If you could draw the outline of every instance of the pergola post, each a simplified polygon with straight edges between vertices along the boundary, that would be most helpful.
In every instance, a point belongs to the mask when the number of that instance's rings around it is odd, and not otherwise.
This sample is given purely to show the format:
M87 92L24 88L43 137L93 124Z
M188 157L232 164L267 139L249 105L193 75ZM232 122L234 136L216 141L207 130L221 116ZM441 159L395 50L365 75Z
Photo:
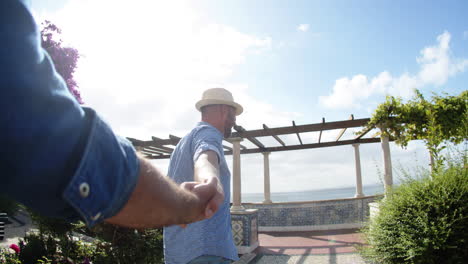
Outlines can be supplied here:
M264 162L264 199L263 203L272 203L271 197L270 194L270 179L269 160L269 156L271 152L263 152Z
M385 193L387 194L391 189L393 184L392 169L391 157L389 144L389 140L388 136L382 134L381 137L381 145L383 153L384 169L384 181ZM382 127L380 131L383 131Z
M360 159L359 144L352 144L352 145L354 148L355 159L356 179L356 191L355 198L362 197L364 196L362 189L362 185L361 166Z
M246 209L242 206L241 199L241 168L240 147L240 143L243 139L239 137L236 138L231 138L231 141L233 145L233 202L231 207L231 211L243 211Z

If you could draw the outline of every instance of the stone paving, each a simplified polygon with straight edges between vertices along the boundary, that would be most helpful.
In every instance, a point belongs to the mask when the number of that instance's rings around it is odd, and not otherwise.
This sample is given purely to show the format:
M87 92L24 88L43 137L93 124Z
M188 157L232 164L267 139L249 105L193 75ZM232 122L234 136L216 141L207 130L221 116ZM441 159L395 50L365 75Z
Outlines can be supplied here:
M310 255L260 255L248 263L253 264L278 264L282 263L287 264L350 264L365 264L361 257L356 253L348 253L346 254L340 254Z
M252 259L249 263L254 264L275 264L279 263L296 264L305 264L309 263L318 264L366 264L357 252L355 246L362 245L362 241L361 236L356 229L349 229L347 230L313 231L307 232L263 232L259 234L260 247L255 250L256 257Z

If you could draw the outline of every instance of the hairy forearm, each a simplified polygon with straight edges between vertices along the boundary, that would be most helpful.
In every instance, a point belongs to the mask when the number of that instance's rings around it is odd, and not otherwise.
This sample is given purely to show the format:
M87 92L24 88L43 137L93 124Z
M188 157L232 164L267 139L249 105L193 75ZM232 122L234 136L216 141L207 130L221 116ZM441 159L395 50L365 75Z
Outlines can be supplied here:
M166 226L166 225L188 223L194 221L204 209L202 202L197 196L190 192L181 188L171 180L163 175L148 161L140 157L140 175L136 186L130 198L120 212L116 215L105 220L110 223L135 228L148 228Z

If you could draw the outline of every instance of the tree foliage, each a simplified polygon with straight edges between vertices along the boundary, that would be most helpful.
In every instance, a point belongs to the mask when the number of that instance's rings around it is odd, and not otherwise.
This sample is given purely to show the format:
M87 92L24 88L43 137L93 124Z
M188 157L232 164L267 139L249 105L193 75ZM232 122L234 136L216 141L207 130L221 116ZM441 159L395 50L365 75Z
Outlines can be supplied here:
M423 140L428 148L431 155L435 160L438 167L442 161L440 151L445 148L444 143L450 142L456 144L468 140L468 91L464 91L457 96L451 96L447 95L443 96L434 95L430 100L426 100L422 94L416 90L416 94L412 99L405 103L403 103L401 98L390 96L387 97L385 102L379 105L373 114L367 128L377 127L381 128L382 135L387 136L392 139L400 146L406 147L410 140Z
M67 47L63 45L62 39L60 39L61 29L54 24L47 20L42 23L41 38L42 36L41 43L42 47L47 51L51 58L54 63L55 69L62 77L65 81L69 90L74 96L81 105L83 102L79 91L77 83L74 78L74 74L76 69L78 60L80 57L78 50L72 47Z

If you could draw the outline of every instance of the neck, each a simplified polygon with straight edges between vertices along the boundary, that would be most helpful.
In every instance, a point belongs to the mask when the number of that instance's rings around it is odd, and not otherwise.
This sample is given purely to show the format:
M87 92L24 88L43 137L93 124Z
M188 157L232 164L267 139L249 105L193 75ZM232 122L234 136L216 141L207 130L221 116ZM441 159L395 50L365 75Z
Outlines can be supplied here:
M220 122L217 122L209 118L203 118L203 116L201 121L208 123L217 129L218 129L218 131L224 135L224 124Z

